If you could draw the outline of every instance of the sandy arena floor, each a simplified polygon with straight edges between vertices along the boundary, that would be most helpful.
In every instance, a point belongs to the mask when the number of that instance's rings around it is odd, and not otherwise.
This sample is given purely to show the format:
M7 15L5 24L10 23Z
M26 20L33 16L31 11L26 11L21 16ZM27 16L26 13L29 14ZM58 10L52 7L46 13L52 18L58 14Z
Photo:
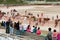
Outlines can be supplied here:
M37 13L38 14L44 13L44 16L43 17L47 18L47 17L51 19L50 21L44 24L44 26L43 26L40 24L37 26L41 28L41 30L43 30L47 31L49 27L53 28L51 29L56 29L58 32L60 28L59 27L59 23L58 26L55 28L54 27L54 21L56 19L56 15L58 15L59 16L59 20L60 18L60 6L56 6L50 5L46 6L48 5L44 6L46 5L36 5L30 6L32 5L29 6L22 6L10 7L8 9L5 7L0 7L0 10L3 12L7 12L5 13L9 12L10 14L10 10L15 9L19 12L17 13L21 13L19 14L24 15L25 14L25 10L27 10L27 13L31 13L35 16L37 17ZM54 20L52 21L52 17L54 16ZM32 24L33 26L35 22L32 22ZM8 16L10 15L9 13ZM27 22L28 24L28 21Z

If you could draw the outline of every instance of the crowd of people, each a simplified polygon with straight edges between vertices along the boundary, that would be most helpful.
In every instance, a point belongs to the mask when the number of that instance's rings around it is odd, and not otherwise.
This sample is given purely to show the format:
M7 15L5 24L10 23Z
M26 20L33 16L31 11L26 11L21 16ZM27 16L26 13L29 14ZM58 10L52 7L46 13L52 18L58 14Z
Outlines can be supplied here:
M11 20L10 22L10 18L9 20L5 22L6 21L2 21L1 25L5 27L6 29L6 33L8 33L13 34L15 31L13 30L17 30L16 31L16 34L21 34L21 33L26 31L26 32L30 32L35 33L38 35L42 34L41 33L40 27L34 27L36 26L31 27L30 24L24 24L24 25L18 21L19 22L14 22L14 24ZM19 33L19 32L20 32L20 33Z
M33 25L33 27L30 26L30 24L24 24L24 25L18 21L19 22L15 22L13 23L9 18L9 20L5 22L6 21L2 21L1 25L5 27L6 29L6 33L9 34L14 34L19 35L23 35L24 32L28 32L35 33L38 35L41 35L42 33L40 29L41 28ZM45 37L44 39L47 40L60 40L60 33L57 32L55 28L52 33L51 29L52 30L51 28L48 28L48 32Z
M57 32L55 28L52 33L51 29L52 30L51 28L48 28L48 33L45 39L46 40L60 40L60 32Z
M21 23L20 21L16 22L13 22L9 17L9 20L7 21L2 21L1 26L4 26L6 30L7 35L8 34L12 34L13 35L14 34L19 35L23 35L25 31L26 32L36 33L37 35L41 35L42 33L40 27L37 26L39 22L40 21L41 21L43 25L44 24L43 20L44 21L42 17L41 20L39 20L40 18L39 19L39 14L37 15L38 17L36 24L31 27L31 19L30 21L31 17L31 15L29 21L28 19L29 23L30 24L26 24L27 19L26 21L27 18L25 16L24 21L25 24ZM48 33L46 35L44 39L47 40L60 40L60 33L57 32L55 28L53 31L54 32L50 31L53 29L49 28L48 29ZM58 21L59 20L55 21L55 27L57 26L58 22ZM43 16L43 13L40 15ZM57 19L58 19L58 15L57 14ZM18 15L19 15L19 14L18 13ZM29 13L29 15L30 15L30 14Z

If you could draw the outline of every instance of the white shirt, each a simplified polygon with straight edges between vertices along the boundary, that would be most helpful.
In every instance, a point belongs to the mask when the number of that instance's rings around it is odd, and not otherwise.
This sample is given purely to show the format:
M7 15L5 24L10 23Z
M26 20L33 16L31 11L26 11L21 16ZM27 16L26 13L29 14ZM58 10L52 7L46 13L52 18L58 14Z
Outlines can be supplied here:
M23 26L21 25L19 25L19 29L22 30L23 28Z
M30 31L33 32L34 26L33 28L32 26Z
M28 24L24 24L23 28L25 29L23 30L26 30L28 26Z

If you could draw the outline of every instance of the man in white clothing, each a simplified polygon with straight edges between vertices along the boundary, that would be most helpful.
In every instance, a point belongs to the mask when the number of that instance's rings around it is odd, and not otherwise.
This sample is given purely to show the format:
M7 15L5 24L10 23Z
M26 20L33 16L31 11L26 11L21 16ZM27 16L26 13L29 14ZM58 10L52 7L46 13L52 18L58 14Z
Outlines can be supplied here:
M30 32L33 32L34 26L32 27L31 28Z
M23 27L25 31L26 31L26 30L28 26L28 24L24 24Z

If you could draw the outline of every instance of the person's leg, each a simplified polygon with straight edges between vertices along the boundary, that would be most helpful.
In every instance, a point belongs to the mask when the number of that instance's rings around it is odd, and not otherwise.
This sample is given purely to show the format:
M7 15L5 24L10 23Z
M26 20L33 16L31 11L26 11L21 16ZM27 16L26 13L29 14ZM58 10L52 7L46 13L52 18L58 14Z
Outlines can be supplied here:
M10 35L11 33L11 27L9 27L10 29Z
M10 31L9 27L6 27L6 33L9 33L10 32L9 29Z
M12 30L15 32L12 33L16 34L16 29Z
M13 34L13 30L14 30L12 27L11 34Z

